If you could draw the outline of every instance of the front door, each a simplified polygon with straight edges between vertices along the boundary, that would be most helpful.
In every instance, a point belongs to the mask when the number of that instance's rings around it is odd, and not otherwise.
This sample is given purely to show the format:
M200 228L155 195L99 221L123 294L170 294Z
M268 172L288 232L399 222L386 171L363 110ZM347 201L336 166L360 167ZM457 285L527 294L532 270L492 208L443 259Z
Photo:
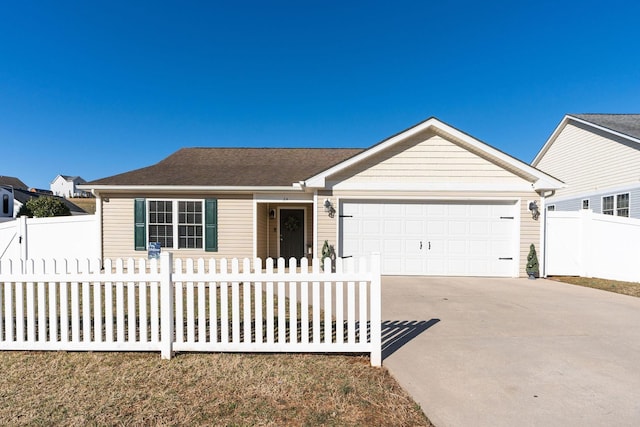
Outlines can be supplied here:
M304 209L280 209L280 257L287 259L293 257L299 259L305 256L304 239L304 232L305 228L304 219Z

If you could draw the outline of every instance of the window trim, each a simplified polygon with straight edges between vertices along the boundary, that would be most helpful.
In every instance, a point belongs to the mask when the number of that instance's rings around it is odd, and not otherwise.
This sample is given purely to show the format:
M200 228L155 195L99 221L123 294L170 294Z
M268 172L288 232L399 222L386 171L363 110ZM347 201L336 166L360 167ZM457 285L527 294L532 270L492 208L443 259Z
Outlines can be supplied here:
M630 192L624 192L620 193L608 194L601 196L601 206L600 213L606 215L618 216L623 217L630 217L631 211L631 201ZM626 195L628 203L626 207L620 208L618 205L618 197ZM610 197L612 200L612 209L607 209L607 211L611 211L611 213L605 213L604 204L605 199ZM627 211L627 216L619 215L619 210L626 209Z
M172 247L164 247L165 249L178 250L204 250L205 246L204 237L205 222L204 211L204 206L205 202L204 199L182 199L160 198L151 198L146 200L146 206L147 214L145 218L146 220L146 225L147 235L151 240L149 228L149 215L151 214L150 205L151 202L171 202L172 222L171 221L173 245ZM179 241L179 225L180 227L179 218L180 213L179 210L179 202L200 202L201 206L201 215L202 219L200 224L189 224L192 225L200 225L202 228L202 244L200 247L186 248L181 248Z
M207 198L203 199L195 198L151 198L147 199L143 198L134 198L134 247L136 251L146 251L148 246L149 232L149 218L150 212L149 207L150 203L158 201L171 202L172 210L172 225L173 246L165 249L175 251L194 250L199 251L218 252L218 198ZM179 202L199 202L201 206L202 246L194 248L179 248Z

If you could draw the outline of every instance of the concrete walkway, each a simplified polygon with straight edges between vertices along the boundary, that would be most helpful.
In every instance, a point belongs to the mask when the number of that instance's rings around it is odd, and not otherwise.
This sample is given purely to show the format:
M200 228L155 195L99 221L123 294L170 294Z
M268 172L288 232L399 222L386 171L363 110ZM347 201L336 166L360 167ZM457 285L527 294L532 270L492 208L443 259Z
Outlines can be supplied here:
M383 364L412 396L436 426L640 426L640 299L546 280L470 278L383 277Z

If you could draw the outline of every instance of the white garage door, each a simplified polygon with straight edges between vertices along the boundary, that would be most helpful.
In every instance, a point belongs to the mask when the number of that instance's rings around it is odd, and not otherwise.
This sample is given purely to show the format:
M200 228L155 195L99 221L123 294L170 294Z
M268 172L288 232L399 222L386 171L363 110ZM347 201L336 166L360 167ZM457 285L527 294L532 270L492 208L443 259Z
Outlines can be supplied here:
M381 252L383 274L416 275L495 276L512 276L517 274L516 266L517 234L515 217L516 213L515 203L470 203L444 202L432 203L343 201L340 206L340 257L366 256L373 252Z

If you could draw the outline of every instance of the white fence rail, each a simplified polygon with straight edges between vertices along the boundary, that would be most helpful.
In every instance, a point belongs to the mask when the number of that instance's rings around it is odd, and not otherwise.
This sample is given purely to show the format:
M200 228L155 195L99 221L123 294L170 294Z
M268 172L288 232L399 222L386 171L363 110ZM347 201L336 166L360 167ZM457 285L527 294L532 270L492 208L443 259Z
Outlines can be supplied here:
M0 261L0 350L132 351L160 351L163 358L170 358L173 352L309 352L370 353L373 366L381 366L381 299L379 254L368 260L337 260L334 265L328 260L323 269L318 259L310 266L304 257L298 266L293 258L285 269L285 259L279 259L275 267L272 259L267 259L264 267L261 260L208 260L173 260L170 253L162 253L160 260L105 261L102 269L98 262L22 262Z
M571 212L547 212L546 237L546 275L567 275L587 277L595 277L607 279L640 282L640 271L636 268L640 263L640 251L637 246L640 241L640 220L593 213L590 209Z
M0 260L10 259L15 260L58 258L72 259L77 258L100 258L100 250L98 222L95 215L78 215L72 216L41 218L32 218L22 217L6 222L0 223Z

